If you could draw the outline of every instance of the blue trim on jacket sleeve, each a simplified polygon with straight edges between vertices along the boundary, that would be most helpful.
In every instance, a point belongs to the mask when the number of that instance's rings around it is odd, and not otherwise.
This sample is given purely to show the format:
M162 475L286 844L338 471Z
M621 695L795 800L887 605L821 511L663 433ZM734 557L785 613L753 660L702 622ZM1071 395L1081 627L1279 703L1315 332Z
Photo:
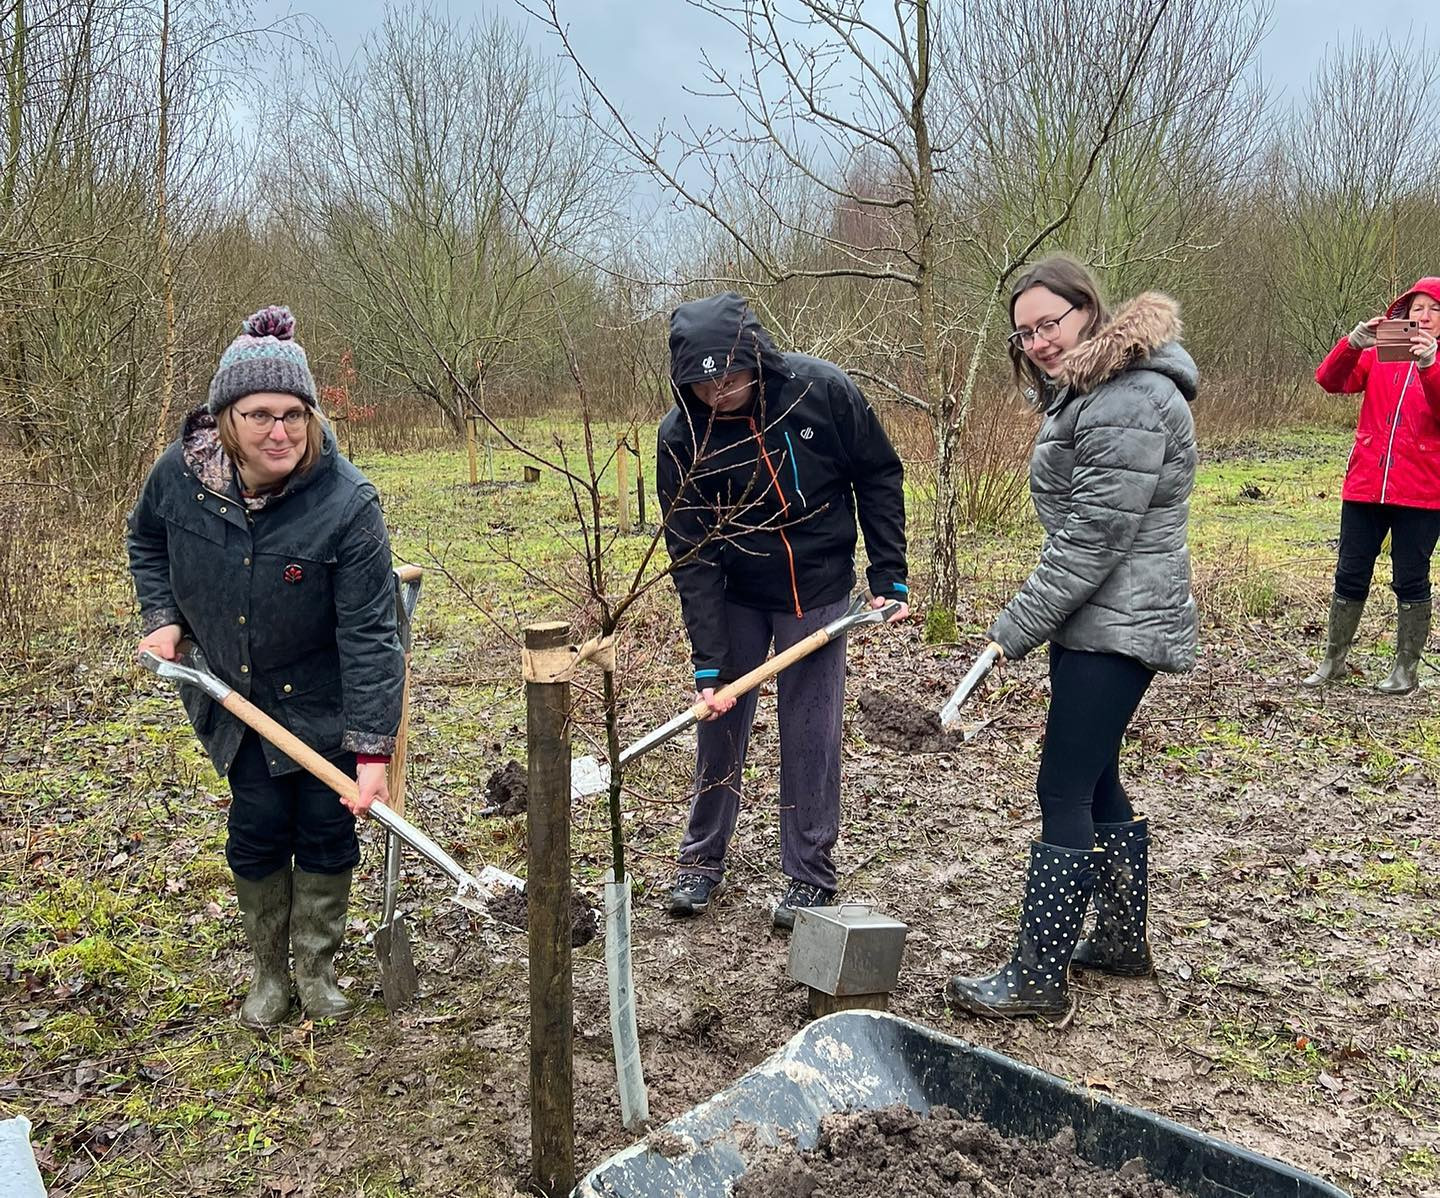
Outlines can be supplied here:
M782 434L786 442L794 480L795 489L801 501L802 505L808 507L808 503L805 499L798 473L798 465L795 451L788 430L782 430Z
M704 670L699 670L695 671L695 679L700 680L718 678L720 673L719 669L708 669Z
M891 589L902 594L908 595L909 589L907 585L903 583L891 583Z

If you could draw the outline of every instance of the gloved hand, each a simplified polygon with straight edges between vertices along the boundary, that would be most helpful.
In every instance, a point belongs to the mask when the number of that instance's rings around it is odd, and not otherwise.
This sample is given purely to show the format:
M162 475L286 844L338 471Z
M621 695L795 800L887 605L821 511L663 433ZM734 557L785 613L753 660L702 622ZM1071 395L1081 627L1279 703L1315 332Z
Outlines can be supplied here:
M1421 334L1415 338L1412 344L1412 352L1416 359L1417 365L1424 370L1435 364L1437 353L1437 339Z
M1362 321L1355 326L1348 335L1349 344L1358 351L1376 345L1375 328L1383 317L1375 317L1368 321Z

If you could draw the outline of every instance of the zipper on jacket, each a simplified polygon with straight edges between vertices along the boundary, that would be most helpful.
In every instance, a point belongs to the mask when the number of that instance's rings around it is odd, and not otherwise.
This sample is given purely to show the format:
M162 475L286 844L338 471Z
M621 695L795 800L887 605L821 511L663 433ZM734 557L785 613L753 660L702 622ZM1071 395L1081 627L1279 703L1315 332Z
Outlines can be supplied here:
M1398 397L1392 419L1386 455L1385 467L1382 479L1382 487L1380 495L1380 502L1385 504L1388 484L1388 477L1393 457L1393 444L1400 420L1404 396L1414 372L1415 367L1412 361L1408 369Z
M779 481L778 475L768 454L765 444L753 418L749 417L748 424L758 446L760 457L764 462L774 485L780 502L782 515L788 516L789 505ZM789 572L796 617L804 618L798 594L798 587L793 550L783 527L777 529L787 554Z

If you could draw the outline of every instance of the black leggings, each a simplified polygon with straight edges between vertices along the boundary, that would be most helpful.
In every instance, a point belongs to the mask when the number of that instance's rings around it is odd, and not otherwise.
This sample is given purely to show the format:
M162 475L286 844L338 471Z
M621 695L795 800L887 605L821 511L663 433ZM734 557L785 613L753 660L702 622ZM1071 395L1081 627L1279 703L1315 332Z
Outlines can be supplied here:
M1075 849L1094 848L1094 823L1124 823L1135 817L1119 778L1119 754L1124 733L1155 673L1137 660L1123 655L1067 649L1052 642L1050 646L1051 698L1036 787L1042 816L1042 840L1048 844Z
M1392 589L1400 603L1423 603L1431 599L1430 569L1431 559L1440 535L1440 511L1386 504L1343 501L1341 511L1339 556L1334 586L1336 597L1353 601L1363 601L1369 593L1375 563L1387 532L1391 535Z

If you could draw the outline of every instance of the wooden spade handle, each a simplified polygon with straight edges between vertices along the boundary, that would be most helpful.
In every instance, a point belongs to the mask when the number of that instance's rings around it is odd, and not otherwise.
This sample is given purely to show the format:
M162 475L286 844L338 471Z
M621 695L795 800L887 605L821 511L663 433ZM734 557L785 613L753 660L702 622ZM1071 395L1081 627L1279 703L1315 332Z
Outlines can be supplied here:
M408 647L410 639L408 635L403 639L407 647L404 657L404 666L401 715L396 735L396 741L387 772L387 784L390 798L389 805L397 814L404 815L411 678L411 653ZM404 587L410 584L417 584L422 580L424 571L420 566L402 565L393 570L399 586Z
M323 782L343 798L358 800L359 795L357 783L267 714L232 689L222 702L225 709Z
M408 741L409 707L411 677L410 670L410 657L408 653L405 658L404 680L402 694L402 710L394 748L388 768L389 806L398 814L403 815L405 810L405 793Z
M715 699L738 698L779 673L795 662L824 646L832 638L822 629L813 633L715 692ZM697 721L703 719L710 710L709 705L703 699L690 708L690 715Z

